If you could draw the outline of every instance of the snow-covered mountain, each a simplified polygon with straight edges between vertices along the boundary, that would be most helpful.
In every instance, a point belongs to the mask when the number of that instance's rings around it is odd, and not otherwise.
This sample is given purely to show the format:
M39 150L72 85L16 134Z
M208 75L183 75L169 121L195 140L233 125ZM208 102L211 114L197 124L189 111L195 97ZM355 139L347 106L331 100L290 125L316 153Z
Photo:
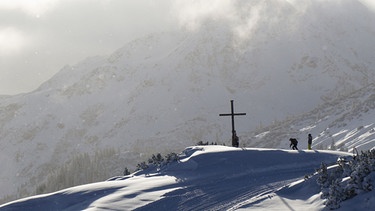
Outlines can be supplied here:
M339 156L351 156L351 153L328 151L297 151L273 149L238 148L219 146L199 146L186 148L180 156L178 162L173 162L157 167L151 167L147 169L125 177L116 177L104 182L96 183L75 187L49 194L31 197L0 206L0 211L35 210L154 210L270 210L299 210L303 209L314 210L322 210L324 200L320 199L320 188L316 182L318 175L313 175L322 162L328 165L336 163ZM359 202L355 206L345 205L343 210L368 209L374 205L375 201L371 192L365 196L361 195L356 197L355 202ZM309 180L304 181L308 176Z
M33 92L15 96L2 97L0 103L0 154L2 168L8 170L0 172L0 188L2 197L19 192L30 194L52 174L76 155L83 153L95 154L106 150L119 149L119 158L131 166L150 153L180 151L186 146L205 141L230 144L230 120L224 117L218 117L218 113L229 112L229 100L234 98L236 111L246 112L248 116L236 118L236 129L242 140L252 140L245 143L253 146L251 131L263 125L314 109L329 99L347 95L374 82L374 50L375 19L374 12L356 0L340 1L296 1L279 0L270 2L266 1L237 2L238 17L230 19L206 18L198 28L151 35L131 42L107 57L91 57L76 65L64 67L60 72ZM270 142L263 142L260 146L273 147L293 132L279 130L279 134L287 134ZM349 118L342 130L352 130L367 125L358 125L355 120ZM313 132L314 136L329 137L327 127L321 126L321 131L316 127ZM300 125L299 131L304 133L310 124ZM331 132L336 138L345 133ZM320 140L315 140L313 144L318 145ZM347 141L357 141L348 137Z

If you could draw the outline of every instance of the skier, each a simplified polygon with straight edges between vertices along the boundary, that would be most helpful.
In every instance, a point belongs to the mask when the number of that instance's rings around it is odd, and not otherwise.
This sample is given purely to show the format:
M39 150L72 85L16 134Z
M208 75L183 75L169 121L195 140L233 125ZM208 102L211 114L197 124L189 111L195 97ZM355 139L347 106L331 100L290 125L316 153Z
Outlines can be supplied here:
M297 139L293 138L291 138L289 139L291 143L290 144L290 148L291 146L293 150L298 150L297 146L298 142Z
M308 150L309 150L313 149L311 148L312 142L312 135L310 134L308 134Z

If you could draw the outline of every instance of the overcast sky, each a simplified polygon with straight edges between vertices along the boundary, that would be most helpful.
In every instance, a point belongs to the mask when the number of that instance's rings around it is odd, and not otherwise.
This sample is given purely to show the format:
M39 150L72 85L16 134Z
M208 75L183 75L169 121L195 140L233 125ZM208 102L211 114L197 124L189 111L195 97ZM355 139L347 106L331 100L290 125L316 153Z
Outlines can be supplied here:
M144 36L150 33L185 28L197 28L202 18L212 17L216 19L225 18L232 18L234 13L233 0L104 0L0 0L0 95L9 95L33 91L42 83L50 78L65 65L73 65L87 57L99 55L108 55L135 38Z
M0 0L0 94L15 94L34 90L43 82L47 80L67 64L73 65L81 60L90 56L109 54L135 38L154 32L167 30L175 25L170 0L40 0Z
M99 55L107 55L134 39L155 32L166 31L182 27L196 28L202 18L212 17L216 19L223 18L235 22L240 18L233 5L236 0L0 0L0 95L7 94L15 94L32 91L42 83L50 78L65 65L73 65L87 57ZM358 0L370 4L374 4L375 0ZM302 1L296 0L284 0L292 3Z

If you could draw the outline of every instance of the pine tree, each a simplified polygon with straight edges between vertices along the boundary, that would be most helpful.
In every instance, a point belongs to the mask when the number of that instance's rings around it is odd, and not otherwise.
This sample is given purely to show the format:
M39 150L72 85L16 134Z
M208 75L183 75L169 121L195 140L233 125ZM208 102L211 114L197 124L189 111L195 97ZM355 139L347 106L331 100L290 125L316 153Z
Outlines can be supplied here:
M338 209L340 206L341 201L343 201L343 189L340 185L341 179L337 179L333 181L329 188L329 195L326 202L325 201L325 205L331 209Z
M318 175L317 182L318 184L321 188L322 193L321 198L327 198L329 193L328 194L329 181L329 177L328 173L327 166L325 163L321 163L321 165L319 169L317 170L319 177Z
M341 177L346 177L350 176L351 172L352 172L351 167L348 163L347 159L343 157L340 157L337 162L337 163L342 170L342 174Z
M144 162L142 162L138 164L137 163L136 170L144 170L150 167Z
M127 167L125 167L124 171L123 175L124 173L124 176L130 175L131 174Z
M178 155L175 153L169 153L166 157L167 164L168 163L174 162L178 160Z
M351 198L363 192L373 191L373 182L371 179L373 176L372 172L375 171L375 150L365 152L361 152L361 154L356 154L348 163L347 158L339 158L337 162L338 166L334 169L330 168L330 175L327 169L327 164L326 166L323 162L318 170L317 169L318 174L317 183L320 185L322 193L321 198L327 199L325 203L328 209L336 209L340 207L340 202Z
M373 182L369 177L365 177L363 180L362 185L362 189L367 192L370 191L374 190L373 189L373 185L372 182Z

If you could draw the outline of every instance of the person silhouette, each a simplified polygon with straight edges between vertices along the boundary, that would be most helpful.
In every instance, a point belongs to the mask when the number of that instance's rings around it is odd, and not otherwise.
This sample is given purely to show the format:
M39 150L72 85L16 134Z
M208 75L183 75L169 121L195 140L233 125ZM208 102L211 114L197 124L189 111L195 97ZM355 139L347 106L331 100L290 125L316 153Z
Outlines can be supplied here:
M309 150L313 149L311 148L312 142L312 135L310 134L308 134L308 150Z
M291 143L290 144L290 148L291 146L293 150L298 150L297 143L298 145L298 143L297 139L293 138L291 138L289 139Z
M232 144L233 147L238 147L239 145L239 138L236 134L236 131L233 131Z

